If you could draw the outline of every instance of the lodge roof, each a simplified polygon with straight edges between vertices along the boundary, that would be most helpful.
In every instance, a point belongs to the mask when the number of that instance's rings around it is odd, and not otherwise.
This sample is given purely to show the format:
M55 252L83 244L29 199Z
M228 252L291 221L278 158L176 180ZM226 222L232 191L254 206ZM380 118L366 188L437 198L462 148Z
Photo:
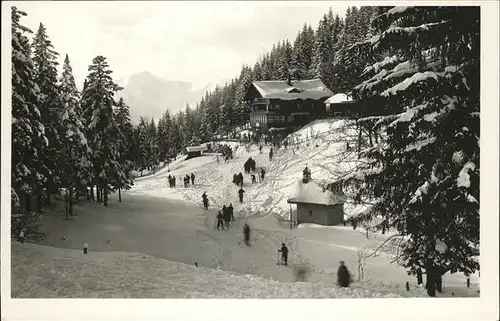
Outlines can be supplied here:
M271 99L292 100L301 99L303 100L308 99L317 100L329 97L333 95L332 91L328 89L320 79L313 79L311 80L291 80L290 82L282 80L262 81L254 81L251 88L255 88L261 96L262 98Z
M202 152L207 150L207 146L199 145L201 146L190 146L186 147L187 152Z
M326 189L327 182L320 180L311 180L307 183L302 183L304 181L300 180L295 183L293 192L287 202L295 204L300 203L310 204L327 205L334 205L343 204L345 200L345 196L338 195L329 190Z
M329 105L331 104L344 103L348 103L353 102L352 98L348 97L346 94L342 93L338 93L325 100L325 104Z

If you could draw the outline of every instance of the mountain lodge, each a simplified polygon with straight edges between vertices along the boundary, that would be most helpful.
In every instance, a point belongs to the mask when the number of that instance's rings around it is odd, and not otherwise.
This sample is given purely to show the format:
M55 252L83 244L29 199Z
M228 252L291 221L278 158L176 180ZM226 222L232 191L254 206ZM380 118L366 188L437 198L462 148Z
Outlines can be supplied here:
M325 100L333 95L320 79L313 79L311 80L293 80L254 81L245 95L244 100L250 104L250 127L259 132L265 132L271 129L289 131L299 128L316 119L326 116Z

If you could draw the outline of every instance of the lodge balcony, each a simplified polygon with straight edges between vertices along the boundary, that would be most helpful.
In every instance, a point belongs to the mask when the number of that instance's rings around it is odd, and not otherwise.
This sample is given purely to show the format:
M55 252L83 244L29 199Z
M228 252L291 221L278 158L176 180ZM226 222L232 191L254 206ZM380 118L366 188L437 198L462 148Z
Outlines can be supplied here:
M264 131L274 127L277 128L298 128L303 126L310 122L310 117L309 113L305 112L299 113L299 112L288 115L277 115L271 112L265 113L254 112L250 116L250 126L255 129L262 130Z

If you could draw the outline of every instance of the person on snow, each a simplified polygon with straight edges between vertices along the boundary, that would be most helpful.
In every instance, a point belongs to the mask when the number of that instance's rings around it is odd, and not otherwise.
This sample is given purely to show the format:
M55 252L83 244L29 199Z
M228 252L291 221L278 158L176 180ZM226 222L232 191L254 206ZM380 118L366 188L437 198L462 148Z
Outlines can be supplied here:
M208 198L206 193L205 191L202 195L203 205L206 211L207 209L208 211Z
M262 152L263 146L261 145L260 144L259 149L260 154L262 154Z
M250 228L248 224L246 222L243 227L244 241L244 243L248 246L249 246L250 234Z
M217 217L217 229L218 231L221 227L224 230L223 216L221 212L222 211L219 211Z
M239 185L242 186L243 186L243 175L240 171L239 176Z
M241 187L239 191L238 190L239 198L240 203L243 203L243 195L245 192Z
M311 171L308 169L307 164L305 168L303 171L303 180L310 180L311 178Z
M253 174L251 175L252 183L256 183L256 176Z
M195 176L192 172L190 177L191 179L191 183L194 187L194 184Z
M256 164L255 160L252 159L250 164L250 168L254 173L256 169Z
M261 178L261 180L264 180L265 175L265 171L264 168L261 168L261 174L260 172Z
M272 161L273 154L273 150L271 147L269 154L269 160Z
M337 274L337 284L341 286L342 287L348 287L351 282L352 282L350 273L344 263L344 261L340 261L340 265Z
M234 207L233 209L232 203L231 203L228 208L228 210L230 217L231 221L232 221L236 220L234 218Z
M284 263L284 265L287 265L288 252L288 248L286 247L285 243L282 243L282 245L281 249L278 250L278 252L281 252L282 260Z
M230 216L230 214L228 208L224 205L223 204L222 211L223 219L224 219L226 227L229 228Z

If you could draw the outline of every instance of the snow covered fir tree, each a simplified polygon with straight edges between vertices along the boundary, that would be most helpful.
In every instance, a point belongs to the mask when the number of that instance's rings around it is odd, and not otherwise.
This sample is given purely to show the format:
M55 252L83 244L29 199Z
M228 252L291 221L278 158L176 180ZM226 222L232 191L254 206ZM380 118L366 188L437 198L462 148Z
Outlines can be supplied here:
M353 175L346 178L344 183L353 189L354 199L373 203L372 208L359 218L367 220L377 216L382 217L380 228L395 227L398 232L400 252L396 259L413 273L422 268L427 272L427 291L433 297L436 284L439 290L443 273L460 271L469 274L480 268L475 258L479 244L479 92L480 49L479 44L479 7L417 7L413 8L394 8L380 14L372 21L377 35L348 49L353 56L369 56L373 63L363 71L364 81L352 89L363 105L376 103L384 106L384 116L363 118L357 120L372 132L378 132L382 139L360 152L365 161ZM444 250L437 245L446 244Z
M78 51L57 53L58 42L50 37L52 25L39 22L36 33L24 26L26 13L12 6L12 155L11 191L12 297L229 298L310 298L479 297L480 70L480 7L454 6L401 7L385 6L349 6L345 12L337 12L334 7L321 13L316 26L296 20L294 39L276 38L266 52L254 52L255 60L240 64L233 77L199 95L197 103L183 101L177 109L158 103L158 117L135 116L130 97L125 94L116 57L104 47L87 58L83 75Z

